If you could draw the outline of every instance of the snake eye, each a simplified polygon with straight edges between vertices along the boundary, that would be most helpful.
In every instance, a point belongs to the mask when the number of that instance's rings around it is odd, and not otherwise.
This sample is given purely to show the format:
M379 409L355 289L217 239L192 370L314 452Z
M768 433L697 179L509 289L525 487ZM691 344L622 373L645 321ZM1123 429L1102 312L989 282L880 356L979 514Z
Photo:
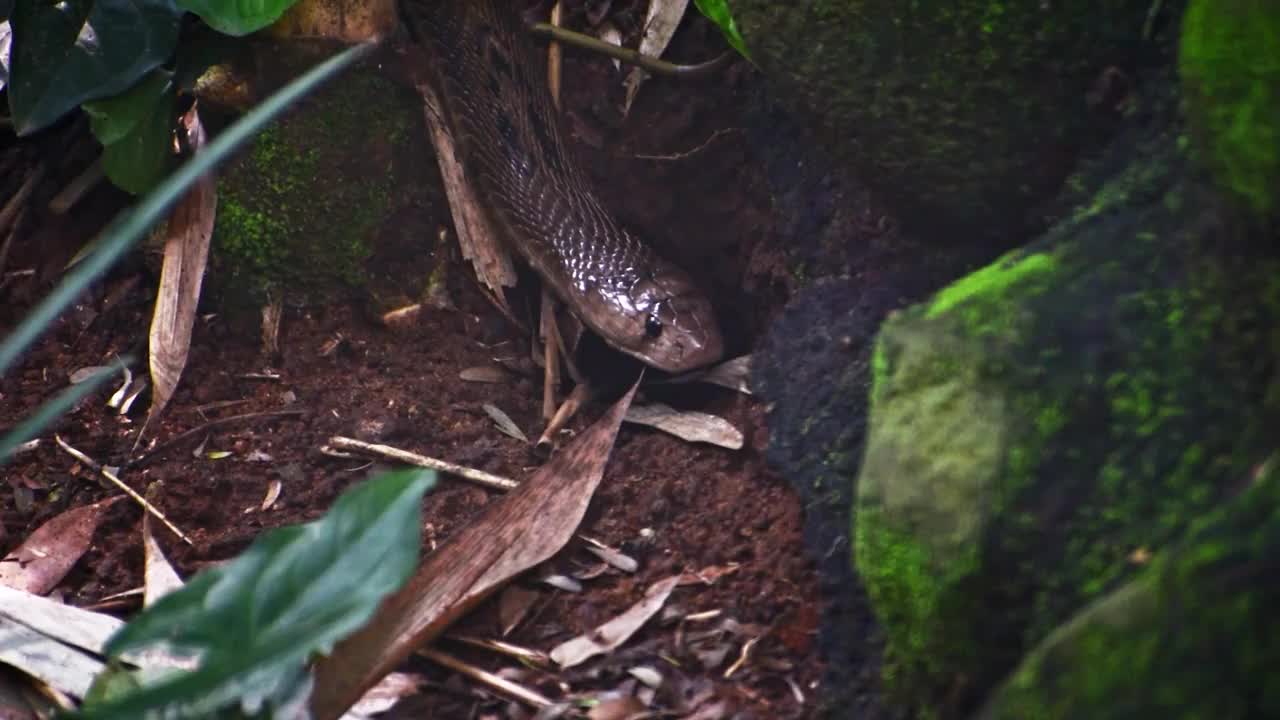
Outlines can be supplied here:
M663 329L663 325L656 315L651 315L646 318L645 331L648 337L652 338L656 338L660 336Z

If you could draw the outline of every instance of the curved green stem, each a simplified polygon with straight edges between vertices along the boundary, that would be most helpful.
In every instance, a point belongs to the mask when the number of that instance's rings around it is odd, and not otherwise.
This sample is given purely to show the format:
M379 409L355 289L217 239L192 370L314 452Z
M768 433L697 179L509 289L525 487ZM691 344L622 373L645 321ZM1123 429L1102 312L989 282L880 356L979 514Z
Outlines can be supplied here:
M642 68L657 75L684 77L695 77L711 75L725 67L734 59L735 52L729 51L709 61L689 65L673 63L640 53L636 50L615 45L590 36L546 23L537 23L530 26L531 32L537 36L607 56Z

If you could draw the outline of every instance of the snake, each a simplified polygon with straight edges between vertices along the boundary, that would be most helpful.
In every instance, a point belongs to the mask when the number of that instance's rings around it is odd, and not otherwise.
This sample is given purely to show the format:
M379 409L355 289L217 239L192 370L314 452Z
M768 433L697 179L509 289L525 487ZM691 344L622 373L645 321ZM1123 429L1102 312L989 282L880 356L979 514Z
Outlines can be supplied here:
M425 50L427 79L441 106L441 122L453 141L460 165L500 241L516 253L583 324L614 348L660 370L675 373L702 368L722 358L725 346L712 302L688 273L659 255L637 235L623 227L600 200L565 140L558 112L547 83L545 67L512 0L402 0L397 4L410 41Z

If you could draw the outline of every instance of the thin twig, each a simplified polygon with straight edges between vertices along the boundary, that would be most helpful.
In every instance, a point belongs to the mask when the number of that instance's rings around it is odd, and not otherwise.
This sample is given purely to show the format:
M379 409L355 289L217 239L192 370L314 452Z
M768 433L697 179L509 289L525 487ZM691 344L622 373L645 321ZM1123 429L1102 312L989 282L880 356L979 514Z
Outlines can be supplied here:
M719 137L728 133L741 131L741 128L719 128L709 138L697 146L687 151L678 153L661 155L647 154L637 154L633 155L634 158L661 161L674 161L687 158L703 150L707 147Z
M561 405L534 446L544 448L552 444L552 437L561 430L576 413L592 396L592 389L588 383L579 383Z
M550 420L555 416L558 404L557 395L561 374L559 344L555 339L558 334L555 318L555 301L548 289L544 286L541 293L541 306L540 319L544 356L544 379L542 412L544 420Z
M184 432L157 446L124 464L124 468L133 468L168 450L193 436L197 435L219 426L241 422L261 419L298 416L302 416L306 412L299 410L282 410L242 414L213 420Z
M508 478L385 445L369 443L352 438L340 436L332 436L329 441L330 446L337 449L350 450L377 455L408 464L444 472L496 490L506 491L518 487L519 483Z
M536 23L530 27L531 32L540 37L556 41L585 50L598 53L642 68L655 74L690 78L711 75L730 64L736 55L735 51L728 51L714 59L702 63L687 65L673 63L640 53L636 50L616 45L548 23Z
M83 198L86 194L100 183L105 176L101 157L99 157L79 175L75 178L49 202L48 207L54 214L64 214Z
M42 179L45 173L45 166L41 163L29 174L19 189L0 210L0 233L8 229L10 224L17 215L20 209L24 208L37 183Z
M554 702L533 690L471 665L461 660L429 647L417 651L420 656L469 678L483 685L497 694L512 700L523 703L531 707L539 709L551 706Z
M464 644L479 648L545 669L553 665L547 653L499 640L482 638L468 635L449 633L444 638Z
M144 509L158 520L181 539L189 545L194 545L193 541L167 518L162 512L126 484L114 473L82 452L67 444L60 436L55 434L54 438L57 444L71 456L91 467L113 484L128 495Z

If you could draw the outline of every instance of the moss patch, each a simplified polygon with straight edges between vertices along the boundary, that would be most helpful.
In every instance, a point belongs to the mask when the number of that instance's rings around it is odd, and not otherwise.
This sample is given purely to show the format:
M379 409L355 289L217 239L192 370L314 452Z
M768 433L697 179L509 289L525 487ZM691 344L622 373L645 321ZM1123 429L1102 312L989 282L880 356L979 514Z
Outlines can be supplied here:
M1180 69L1187 92L1191 114L1200 138L1203 160L1215 172L1220 184L1261 214L1276 212L1280 196L1280 6L1269 0L1192 0L1184 19L1180 63Z
M247 151L219 180L219 211L214 237L216 276L225 302L256 304L267 290L279 289L294 301L314 300L363 287L369 278L367 263L384 220L407 199L400 189L412 185L409 154L402 152L420 109L407 94L371 70L354 72L305 101L293 112L257 136ZM430 163L430 152L424 146L418 163Z

